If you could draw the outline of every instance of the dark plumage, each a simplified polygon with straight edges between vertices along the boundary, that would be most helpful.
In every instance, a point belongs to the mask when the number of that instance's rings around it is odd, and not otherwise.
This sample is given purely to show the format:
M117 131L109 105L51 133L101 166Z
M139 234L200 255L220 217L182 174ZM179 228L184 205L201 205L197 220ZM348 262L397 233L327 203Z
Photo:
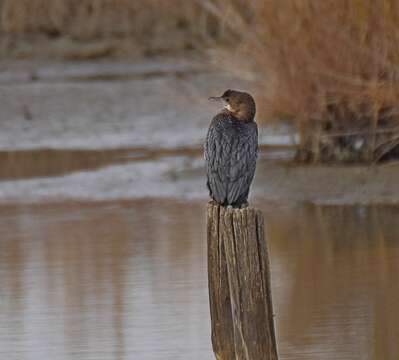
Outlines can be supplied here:
M212 199L224 206L231 205L235 207L239 207L246 205L250 187L254 176L258 149L258 135L257 126L254 120L256 110L255 103L251 95L246 93L232 90L227 90L221 97L209 99L224 101L225 108L213 118L208 131L204 148L207 172L207 185Z

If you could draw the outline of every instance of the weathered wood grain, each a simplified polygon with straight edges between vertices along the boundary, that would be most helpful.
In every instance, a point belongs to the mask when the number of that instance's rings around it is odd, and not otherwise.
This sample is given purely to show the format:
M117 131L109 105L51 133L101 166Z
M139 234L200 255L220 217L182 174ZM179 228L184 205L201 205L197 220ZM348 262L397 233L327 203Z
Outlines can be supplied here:
M225 208L208 204L207 215L208 260L208 273L209 295L212 323L212 345L217 359L235 359L234 338L229 289L225 252L220 231L219 219L224 216Z
M267 244L264 238L264 226L262 213L252 208L237 209L225 208L214 203L209 203L207 208L208 264L209 293L212 324L212 342L215 355L218 360L277 360L277 349L274 329L273 312L270 285L270 274Z

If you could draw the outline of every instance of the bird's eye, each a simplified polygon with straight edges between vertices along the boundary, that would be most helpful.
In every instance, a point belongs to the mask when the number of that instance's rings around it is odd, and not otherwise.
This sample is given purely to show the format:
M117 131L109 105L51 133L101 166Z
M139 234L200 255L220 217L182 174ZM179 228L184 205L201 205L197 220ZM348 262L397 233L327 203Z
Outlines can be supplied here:
M226 101L229 102L229 98L225 98Z

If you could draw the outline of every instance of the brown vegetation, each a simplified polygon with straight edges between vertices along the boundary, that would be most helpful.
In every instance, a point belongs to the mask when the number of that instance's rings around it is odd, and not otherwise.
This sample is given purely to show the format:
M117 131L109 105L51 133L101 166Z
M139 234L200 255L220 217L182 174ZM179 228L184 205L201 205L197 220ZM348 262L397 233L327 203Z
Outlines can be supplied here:
M261 85L263 100L267 106L270 118L289 118L300 132L300 159L310 161L374 161L398 155L399 133L399 66L399 3L395 0L305 0L261 1L251 2L251 20L242 17L240 22L235 22L237 35L243 36L245 48L241 47L246 61L250 59ZM236 7L236 17L240 16L241 10Z
M109 55L109 53L127 50L142 50L149 54L167 51L174 51L194 48L211 37L217 36L219 29L215 16L204 10L202 6L194 2L182 0L148 0L144 1L130 0L0 0L0 32L3 36L18 36L21 40L21 35L29 36L35 40L39 35L52 39L67 38L69 42L63 41L61 47L67 46L72 43L97 42L98 46L94 45L95 51L103 55ZM104 47L111 47L113 51L100 50Z
M158 31L162 31L177 27L185 27L193 29L198 21L204 21L198 13L198 7L181 0L164 1L158 0L150 0L145 2L128 0L28 0L3 0L1 25L3 31L12 32L23 32L27 33L40 32L50 35L67 35L82 39L106 36L121 36L132 35L145 37Z

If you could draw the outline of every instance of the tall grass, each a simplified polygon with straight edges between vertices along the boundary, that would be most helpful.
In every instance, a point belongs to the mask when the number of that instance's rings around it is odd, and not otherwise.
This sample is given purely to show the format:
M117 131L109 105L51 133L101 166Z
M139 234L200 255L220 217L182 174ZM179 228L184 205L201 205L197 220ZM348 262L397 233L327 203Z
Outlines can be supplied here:
M229 24L242 41L240 47L243 63L251 65L259 81L270 118L288 118L295 124L301 136L300 157L305 160L344 161L374 161L393 153L399 142L399 4L396 0L256 0L247 4L247 12L252 13L251 17L240 16L242 9L230 2L227 10L235 9L235 21ZM227 11L223 2L215 3L221 15Z
M143 47L145 51L154 48L160 48L171 51L194 48L199 45L204 45L212 37L218 37L220 30L215 16L194 1L176 0L147 0L143 1L135 0L0 0L0 33L18 37L43 35L49 38L67 38L74 41L117 40L112 43L116 47L120 47L127 43L131 46ZM118 42L121 38L125 42Z
M193 28L203 20L204 14L198 12L200 6L181 0L171 0L167 1L157 0L140 1L136 0L2 0L1 17L1 30L9 32L19 32L29 33L42 32L51 35L61 34L81 38L90 38L111 35L135 35L139 36L150 35L158 31L168 30L173 27L182 27Z

